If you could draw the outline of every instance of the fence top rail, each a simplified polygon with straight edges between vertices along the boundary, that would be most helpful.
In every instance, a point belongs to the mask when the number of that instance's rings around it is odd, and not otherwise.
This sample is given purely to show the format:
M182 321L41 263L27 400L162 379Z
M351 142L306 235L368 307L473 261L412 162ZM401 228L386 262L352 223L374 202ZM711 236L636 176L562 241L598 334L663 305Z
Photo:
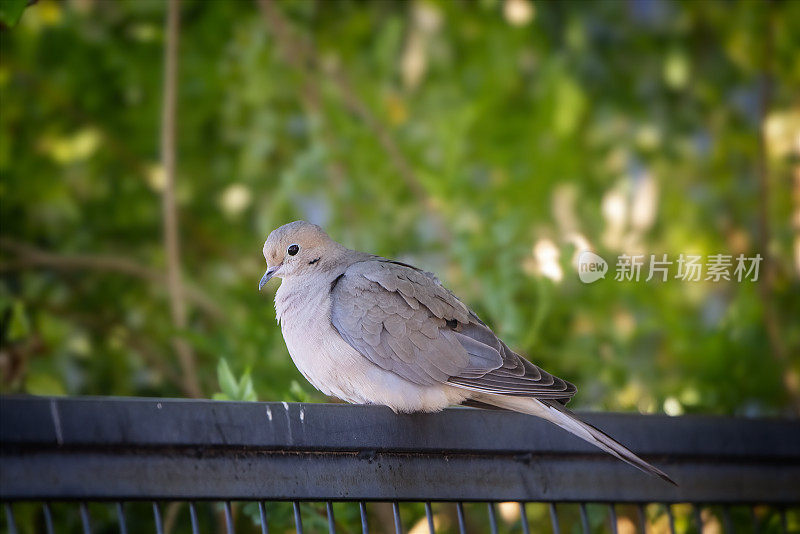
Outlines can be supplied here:
M640 472L550 424L522 414L474 409L451 409L435 414L395 414L384 407L294 403L250 403L163 399L0 397L0 499L198 500L515 500L649 502L800 503L800 421L696 416L678 417L583 413L583 417L668 472L680 484L678 488Z
M501 411L455 408L432 414L396 414L384 407L358 405L263 402L222 402L218 401L144 398L57 398L0 396L0 444L4 447L19 445L58 446L196 447L231 447L270 450L358 450L424 452L440 451L480 453L603 454L599 450L548 423L527 415ZM751 419L711 416L670 416L605 413L583 413L582 418L600 428L644 456L682 456L720 458L751 458L800 461L800 421L792 419Z

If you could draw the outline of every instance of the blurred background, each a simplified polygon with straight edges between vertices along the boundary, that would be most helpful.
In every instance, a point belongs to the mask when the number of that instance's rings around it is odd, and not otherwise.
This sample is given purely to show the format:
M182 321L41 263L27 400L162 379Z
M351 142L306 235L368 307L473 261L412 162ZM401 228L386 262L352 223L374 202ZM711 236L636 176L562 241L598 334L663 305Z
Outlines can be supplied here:
M548 370L579 385L573 409L753 415L798 414L800 398L800 2L619 0L588 3L520 0L440 1L185 1L180 4L176 81L174 173L169 158L169 120L164 127L166 4L161 1L41 0L23 11L17 0L2 0L0 43L0 389L3 393L212 397L226 399L324 401L291 364L276 322L272 300L278 281L256 291L265 267L260 248L271 229L299 218L319 224L346 246L406 261L435 273L512 346ZM619 254L763 255L758 281L614 281L613 266ZM576 252L591 248L609 262L611 276L587 286L577 279Z

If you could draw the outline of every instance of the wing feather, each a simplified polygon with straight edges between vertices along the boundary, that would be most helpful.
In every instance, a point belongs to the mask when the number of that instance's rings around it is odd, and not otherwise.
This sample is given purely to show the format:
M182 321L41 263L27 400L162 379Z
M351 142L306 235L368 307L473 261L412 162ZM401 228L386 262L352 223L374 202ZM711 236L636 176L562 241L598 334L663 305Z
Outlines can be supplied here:
M350 266L332 290L331 322L347 342L376 365L422 386L442 383L479 392L532 397L565 402L577 392L573 385L548 373L512 351L467 307L432 275L411 266L376 257Z

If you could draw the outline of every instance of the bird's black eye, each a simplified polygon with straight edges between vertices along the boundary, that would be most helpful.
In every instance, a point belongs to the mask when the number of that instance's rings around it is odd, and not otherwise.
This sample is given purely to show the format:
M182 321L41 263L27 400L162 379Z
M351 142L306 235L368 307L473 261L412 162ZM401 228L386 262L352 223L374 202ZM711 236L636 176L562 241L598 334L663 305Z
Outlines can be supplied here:
M296 255L299 251L299 247L297 244L293 244L288 247L287 252L290 256L292 256Z

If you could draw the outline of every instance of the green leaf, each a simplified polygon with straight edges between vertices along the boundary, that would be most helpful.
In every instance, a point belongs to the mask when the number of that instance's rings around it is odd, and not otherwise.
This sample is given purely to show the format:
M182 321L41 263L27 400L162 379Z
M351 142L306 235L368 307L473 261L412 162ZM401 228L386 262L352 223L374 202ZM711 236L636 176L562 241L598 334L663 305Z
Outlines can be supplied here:
M25 391L30 394L51 396L52 395L65 395L66 391L59 379L48 373L30 373L25 381Z
M245 371L238 381L237 381L228 364L225 358L220 358L217 369L218 381L220 386L221 392L214 394L212 398L216 400L249 401L258 401L256 396L249 368Z
M310 402L311 398L309 394L304 390L296 380L292 380L289 391L292 397L292 401L303 402Z
M253 384L249 374L246 377L246 381L243 386L240 390L240 395L241 395L239 400L251 402L257 401L257 397L255 393Z
M586 96L579 84L570 76L564 74L557 79L556 88L556 105L554 109L554 129L557 134L563 137L568 136L575 132L582 114L586 108L587 100Z
M239 396L236 400L249 401L256 401L257 399L251 377L250 373L250 369L247 369L239 380L238 389Z
M17 341L26 338L30 332L30 325L23 302L19 300L15 300L13 304L9 329L8 338L11 341Z
M24 10L28 3L28 0L2 0L0 3L0 22L7 27L12 27L17 24Z
M229 366L225 358L221 358L218 364L217 371L219 385L222 392L230 400L237 400L239 389L235 378L231 371Z

